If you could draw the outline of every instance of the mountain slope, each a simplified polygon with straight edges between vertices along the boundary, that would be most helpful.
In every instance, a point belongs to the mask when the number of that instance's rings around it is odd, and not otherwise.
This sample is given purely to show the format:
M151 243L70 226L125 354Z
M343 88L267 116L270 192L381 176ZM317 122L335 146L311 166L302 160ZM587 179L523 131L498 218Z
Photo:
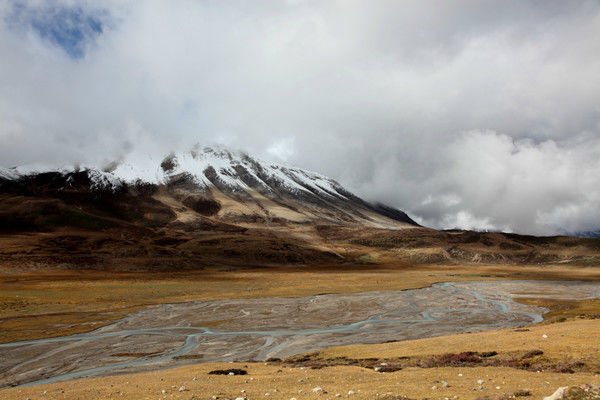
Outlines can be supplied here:
M380 204L369 203L350 193L335 181L317 173L261 162L245 154L210 148L197 149L181 154L173 154L160 159L115 165L107 171L94 168L66 168L59 170L20 167L0 171L0 266L21 268L52 267L147 270L164 269L168 270L301 264L319 266L373 264L405 266L415 264L488 264L599 265L600 240L563 237L545 238L509 234L460 231L443 232L418 226L402 211Z
M335 181L316 173L261 162L245 154L231 152L224 149L203 148L157 160L148 159L140 163L123 163L108 170L69 167L56 170L24 166L0 171L0 265L30 268L53 266L76 268L162 269L201 268L208 266L337 263L347 260L343 254L320 237L315 227L324 225L380 229L400 229L417 227L415 223L401 211L371 204L350 193Z
M385 206L371 204L352 194L335 181L320 174L300 169L266 163L253 158L246 154L233 152L220 148L204 147L177 155L171 154L159 162L148 162L144 168L126 163L118 165L108 172L92 168L75 169L71 168L49 172L20 167L0 172L0 188L27 186L39 191L41 187L47 187L51 190L69 192L78 184L81 192L87 190L92 193L115 193L133 191L144 185L153 187L156 192L154 198L168 206L181 209L176 218L184 222L190 220L189 209L204 216L227 222L240 223L279 224L320 222L364 225L388 228L402 228L418 225L402 211ZM48 181L42 182L45 177Z

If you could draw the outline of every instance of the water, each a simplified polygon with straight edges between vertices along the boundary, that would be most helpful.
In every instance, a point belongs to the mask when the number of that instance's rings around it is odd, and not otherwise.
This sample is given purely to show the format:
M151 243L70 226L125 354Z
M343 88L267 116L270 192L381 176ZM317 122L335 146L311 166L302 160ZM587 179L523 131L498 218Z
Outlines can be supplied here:
M244 299L169 305L142 311L122 321L92 332L61 337L0 344L0 357L10 357L11 349L35 348L40 345L53 344L60 351L62 346L78 345L82 352L88 351L83 345L90 346L89 354L82 354L82 358L93 357L94 352L103 349L102 340L109 338L122 338L126 340L141 340L148 335L178 338L184 338L183 345L125 362L111 363L69 372L56 371L51 358L45 359L42 354L36 358L19 360L8 366L8 370L23 375L19 383L23 386L50 383L87 376L94 376L130 370L140 367L175 362L178 357L193 353L200 345L209 350L208 345L220 342L209 361L225 361L257 354L264 358L268 356L314 350L339 344L352 344L382 341L388 339L425 337L478 330L506 328L540 322L546 310L517 303L512 299L511 293L527 290L527 288L544 289L552 296L581 299L600 297L600 285L591 283L518 281L494 282L450 282L435 284L428 288L391 292L376 292L311 296L297 299ZM240 314L233 320L242 325L261 323L268 326L271 321L260 310L277 310L282 320L296 318L290 326L306 324L322 323L321 327L277 329L213 329L205 327L180 326L176 324L128 329L119 328L144 321L154 323L158 317L180 324L200 312L215 314L210 307L215 307L218 313ZM360 320L352 320L363 303L377 311ZM41 365L42 370L46 368L51 375L42 379L32 379L27 373ZM348 322L330 323L345 320L337 308L345 304ZM251 348L247 348L248 340L262 338ZM243 350L236 351L236 345L241 341ZM98 359L98 364L105 362Z

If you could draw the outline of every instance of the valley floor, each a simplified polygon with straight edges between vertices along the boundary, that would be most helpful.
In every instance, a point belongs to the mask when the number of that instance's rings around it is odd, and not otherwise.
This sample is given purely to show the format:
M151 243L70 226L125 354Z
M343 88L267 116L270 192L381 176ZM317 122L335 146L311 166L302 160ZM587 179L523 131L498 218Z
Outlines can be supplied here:
M288 399L349 397L370 399L403 396L411 398L494 398L517 391L529 391L533 399L550 394L558 387L586 383L600 384L600 300L551 300L541 295L537 298L516 299L522 303L550 308L543 323L523 329L509 329L390 343L332 348L309 354L266 363L209 363L153 372L64 382L46 385L0 390L1 399L53 399L150 398L197 399L246 397ZM70 271L4 272L0 277L0 335L2 342L58 336L93 330L151 305L201 300L271 297L299 297L319 294L411 289L448 281L515 279L600 281L600 272L597 268L514 266L372 266L345 267L321 265L317 267L268 268L248 270L226 268L182 273L106 273L95 271ZM241 367L248 375L237 376L207 375L210 370ZM387 366L396 371L383 373L374 369ZM487 352L498 352L489 358L481 355Z
M255 269L243 269L228 267L182 272L106 272L90 270L51 270L25 271L6 269L0 270L0 343L58 336L90 331L118 320L133 312L152 305L200 300L273 297L299 297L327 293L353 293L371 291L415 289L440 282L478 280L515 279L600 281L600 270L588 267L562 266L450 266L428 265L424 266L398 265L366 265L355 266L325 265L301 267L278 267Z
M558 372L542 364L567 359L573 362L587 362L599 369L600 320L584 320L576 319L554 324L543 324L522 330L510 329L472 334L465 334L394 343L341 347L319 352L317 358L321 360L359 360L391 364L397 357L418 357L430 360L433 355L467 351L488 352L509 352L522 357L535 350L538 355L530 356L540 362L539 369L528 370L507 366L473 366L469 365L408 367L392 372L378 372L374 369L357 365L344 365L309 367L290 361L276 361L265 363L221 363L201 364L154 372L63 382L46 385L0 390L0 397L7 400L26 399L199 399L224 398L324 399L329 398L378 399L425 398L434 399L457 398L463 399L500 398L518 394L526 398L539 399L554 392L558 387L585 384L600 385L600 371L594 370L570 373ZM209 371L233 368L247 370L247 375L210 375Z

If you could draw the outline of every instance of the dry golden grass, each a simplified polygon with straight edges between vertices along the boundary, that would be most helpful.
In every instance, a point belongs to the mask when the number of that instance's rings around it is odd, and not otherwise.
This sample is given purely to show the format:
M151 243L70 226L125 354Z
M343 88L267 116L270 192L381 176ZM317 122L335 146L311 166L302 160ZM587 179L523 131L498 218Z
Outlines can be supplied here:
M291 368L280 368L276 366L259 364L202 364L157 372L75 381L38 386L0 390L0 396L6 400L39 399L186 399L209 399L214 395L222 399L246 396L250 399L333 399L338 394L343 398L372 400L392 394L417 399L427 398L442 399L447 398L474 399L490 396L494 397L526 389L531 391L531 399L539 399L554 392L560 386L600 382L600 378L589 374L577 374L537 373L505 368L448 368L430 369L410 368L396 372L383 374L362 368L342 366L316 370ZM243 367L248 366L248 376L230 376L208 375L210 369ZM311 390L319 386L328 393L317 394ZM183 385L187 391L178 392ZM444 387L442 382L448 382L449 386ZM479 379L484 380L482 384L477 383ZM482 386L483 390L473 390ZM356 393L348 395L351 390Z
M600 299L594 299L578 301L572 300L564 300L537 298L517 298L516 301L525 304L546 308L550 311L544 315L544 320L550 323L557 322L561 322L568 319L580 316L586 316L596 318L600 318Z
M249 270L211 270L177 273L139 273L80 271L41 271L0 275L0 342L56 336L88 331L121 318L135 310L154 304L183 302L187 301L231 298L282 297L295 297L326 293L344 293L380 290L400 290L422 287L443 281L507 279L567 279L600 280L600 271L591 268L555 267L482 266L478 267L442 266L396 266L331 266L268 268Z
M490 351L515 352L519 351L542 350L547 358L561 359L568 356L576 360L600 363L600 320L572 320L567 322L544 325L527 326L527 330L511 329L429 338L407 341L369 345L360 345L330 348L319 352L320 356L324 358L346 357L358 359L363 358L393 358L407 356L420 356L471 351L484 352Z
M600 271L589 268L492 266L470 267L443 266L359 267L340 269L317 267L221 271L203 271L183 273L115 273L59 271L0 276L1 310L1 338L5 341L60 335L93 329L149 304L238 297L303 296L320 293L396 290L423 287L439 281L509 279L567 279L600 280ZM265 398L265 393L276 399L332 398L339 392L345 399L349 390L355 391L351 398L373 399L389 393L415 398L451 398L472 399L513 393L518 390L529 389L534 399L549 394L559 386L600 382L598 375L586 373L562 374L547 372L534 372L502 367L444 368L408 368L392 373L379 373L361 367L341 366L312 370L260 363L242 364L203 364L156 372L84 380L0 391L0 399L47 398L90 399L131 398L204 399L216 395L232 398L242 395L242 389L250 399ZM517 332L513 329L382 344L339 347L318 352L322 358L390 358L406 356L425 356L466 351L527 351L540 348L548 358L583 361L590 365L600 365L600 320L579 320L576 315L600 313L600 301L554 302L527 299L522 301L552 307L551 320L563 312L567 322L533 326L527 331ZM206 375L211 369L237 367L248 368L248 376L220 376ZM318 395L311 391L318 385L329 393ZM188 391L178 392L185 385ZM484 390L472 390L482 385Z
M250 399L264 398L283 399L322 399L333 398L339 393L343 398L364 399L384 398L389 394L417 399L428 398L442 399L446 398L475 399L487 396L494 398L521 390L529 390L533 399L551 394L557 387L588 383L600 384L600 375L585 373L569 373L535 372L503 367L408 368L391 373L380 373L356 366L340 366L317 369L294 368L273 363L210 363L154 372L81 380L22 388L0 390L0 398L8 400L29 398L92 399L112 399L116 398L139 399L207 399L214 395L223 398L246 396ZM540 348L549 354L556 355L566 352L574 357L598 357L600 338L600 321L570 321L560 324L534 327L525 332L516 332L512 329L377 345L339 347L321 352L329 356L364 357L392 357L398 355L442 354L451 351L500 349L504 351L522 349ZM248 370L248 375L238 376L207 375L212 369L242 368ZM328 393L317 394L311 390L319 386ZM542 332L547 334L548 339L541 339ZM349 396L350 389L356 393ZM187 390L180 392L182 385Z

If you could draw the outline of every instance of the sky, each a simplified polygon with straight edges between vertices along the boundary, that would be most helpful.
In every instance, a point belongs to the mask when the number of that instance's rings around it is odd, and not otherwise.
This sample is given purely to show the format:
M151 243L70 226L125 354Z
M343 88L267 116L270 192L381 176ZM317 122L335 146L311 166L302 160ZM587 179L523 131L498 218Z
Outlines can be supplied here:
M508 231L544 235L600 229L600 2L596 0L493 1L479 0L362 1L344 0L233 1L227 0L181 1L6 1L0 2L0 167L30 164L58 165L96 165L189 149L195 144L221 144L276 162L302 167L331 176L360 196L400 208L430 227Z

